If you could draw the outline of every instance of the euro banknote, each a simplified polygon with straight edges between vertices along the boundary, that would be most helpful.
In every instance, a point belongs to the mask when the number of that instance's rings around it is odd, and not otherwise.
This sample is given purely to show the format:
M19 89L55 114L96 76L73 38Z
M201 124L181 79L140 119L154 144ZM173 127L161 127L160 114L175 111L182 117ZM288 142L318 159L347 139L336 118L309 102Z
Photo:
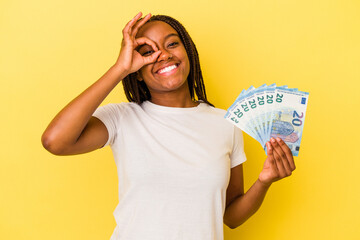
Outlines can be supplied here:
M266 143L272 137L278 137L284 140L291 150L294 156L298 156L301 142L303 129L304 125L309 93L301 91L295 88L288 88L288 86L276 86L276 84L266 85L265 84L257 88L252 86L246 90L241 92L233 104L229 107L227 112L224 117L229 121L246 133L258 141L262 146L266 153Z

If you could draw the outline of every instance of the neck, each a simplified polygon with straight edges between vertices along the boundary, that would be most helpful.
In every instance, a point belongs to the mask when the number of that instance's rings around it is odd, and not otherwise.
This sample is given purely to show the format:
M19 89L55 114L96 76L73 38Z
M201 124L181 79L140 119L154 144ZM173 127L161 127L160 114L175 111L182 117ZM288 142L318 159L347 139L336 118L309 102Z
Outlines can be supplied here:
M166 92L168 93L156 94L152 94L150 101L155 104L168 107L172 107L185 108L194 107L200 104L197 102L192 100L189 92L186 94L177 94Z

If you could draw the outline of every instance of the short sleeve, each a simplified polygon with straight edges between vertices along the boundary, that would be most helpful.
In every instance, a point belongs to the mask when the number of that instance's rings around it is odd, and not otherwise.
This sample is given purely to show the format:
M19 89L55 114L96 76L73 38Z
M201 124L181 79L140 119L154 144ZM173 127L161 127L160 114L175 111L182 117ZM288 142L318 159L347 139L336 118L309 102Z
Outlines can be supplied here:
M96 109L96 110L93 114L93 116L97 118L102 122L103 122L106 127L107 128L109 137L107 142L106 143L103 147L107 146L108 145L112 145L115 141L117 136L118 128L119 122L120 124L122 114L121 113L121 105L119 104L107 104L109 105L102 106Z
M234 132L233 139L233 146L232 151L230 155L231 164L231 168L241 164L246 161L246 156L244 150L244 143L242 131L238 128L234 126L233 127L234 129L233 134Z

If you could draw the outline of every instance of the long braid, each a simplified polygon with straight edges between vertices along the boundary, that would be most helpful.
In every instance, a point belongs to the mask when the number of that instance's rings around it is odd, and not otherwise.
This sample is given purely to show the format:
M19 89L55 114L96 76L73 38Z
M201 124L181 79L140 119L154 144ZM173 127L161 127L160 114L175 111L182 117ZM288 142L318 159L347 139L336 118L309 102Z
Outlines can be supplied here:
M181 40L186 50L189 59L190 67L190 71L187 79L189 88L190 95L193 100L196 100L195 95L196 94L198 100L200 100L214 107L207 99L206 93L201 70L198 52L195 45L190 36L182 24L175 19L171 17L164 15L154 15L150 18L149 22L154 21L162 21L170 25L178 33ZM131 102L135 102L140 104L144 101L152 99L151 98L150 92L146 85L144 81L138 81L137 77L137 73L133 73L126 76L122 82L127 99Z

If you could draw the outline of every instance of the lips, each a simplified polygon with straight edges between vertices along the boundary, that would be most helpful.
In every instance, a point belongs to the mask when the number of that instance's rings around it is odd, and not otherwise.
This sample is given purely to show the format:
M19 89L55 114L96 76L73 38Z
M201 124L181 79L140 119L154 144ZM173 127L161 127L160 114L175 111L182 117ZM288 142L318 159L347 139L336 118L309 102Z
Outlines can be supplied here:
M167 65L162 67L155 72L155 73L163 75L166 74L164 75L170 74L175 71L176 71L177 67L178 69L179 64L177 63L173 64L167 64Z

